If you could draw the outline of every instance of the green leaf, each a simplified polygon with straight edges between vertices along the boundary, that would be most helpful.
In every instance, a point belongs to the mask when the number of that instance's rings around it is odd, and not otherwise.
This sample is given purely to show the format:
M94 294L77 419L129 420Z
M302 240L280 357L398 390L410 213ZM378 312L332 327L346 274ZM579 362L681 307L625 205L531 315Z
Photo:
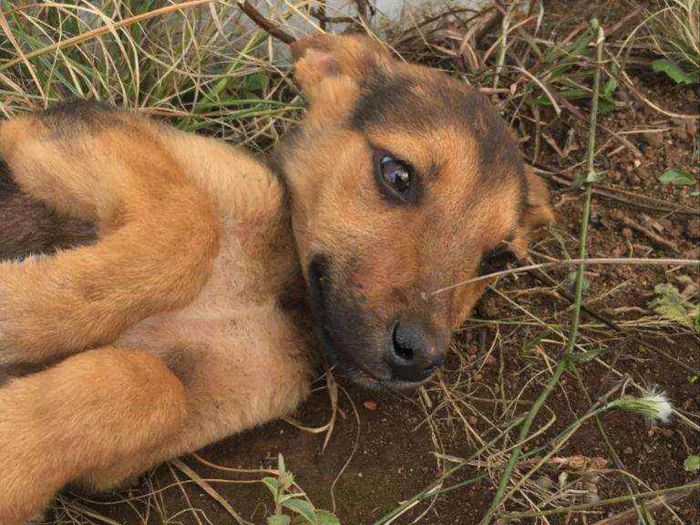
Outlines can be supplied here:
M611 76L606 83L603 90L603 94L604 98L610 98L614 93L618 87L618 83L615 77ZM620 68L614 63L612 65L612 71L615 73L619 72Z
M664 59L660 59L652 62L652 67L655 72L662 72L672 79L678 84L692 84L697 80L688 74L676 63L670 60Z
M519 356L521 359L525 359L531 356L533 352L532 352L545 338L551 337L551 333L545 333L537 336L533 339L529 341L525 340L519 352Z
M606 350L599 348L588 351L572 355L572 360L577 364L582 364L591 361L604 352Z
M568 284L574 289L576 285L576 279L577 271L573 271L568 274L567 277ZM590 286L590 282L586 278L582 276L582 290L585 295Z
M609 98L615 91L617 89L618 83L616 79L612 77L611 77L606 83L603 90L603 94L605 98Z
M318 525L340 525L340 520L333 514L325 510L316 510L316 517Z
M273 496L277 497L278 496L279 488L279 484L277 478L271 477L266 477L262 479L262 481L270 490L272 492Z
M598 174L595 173L595 171L591 171L586 175L585 182L588 183L595 183L600 182L601 178Z
M687 458L684 462L684 470L688 472L696 472L700 471L700 456L696 455L692 455Z
M296 493L292 493L286 494L281 497L279 501L281 503L287 500L294 499L305 498L306 494L302 492L298 492Z
M658 178L660 182L665 185L672 184L677 187L684 186L694 186L696 182L695 179L691 173L685 170L677 169L670 169Z
M312 504L305 500L301 499L292 499L286 501L282 503L283 506L302 516L310 523L316 525L316 515L315 510Z
M291 517L284 515L275 515L267 518L267 525L289 525L291 521Z
M700 333L700 323L698 323L698 317L700 317L700 304L693 304L688 298L683 296L677 287L670 284L659 284L654 287L654 291L656 298L647 305L657 314L665 318L692 329Z

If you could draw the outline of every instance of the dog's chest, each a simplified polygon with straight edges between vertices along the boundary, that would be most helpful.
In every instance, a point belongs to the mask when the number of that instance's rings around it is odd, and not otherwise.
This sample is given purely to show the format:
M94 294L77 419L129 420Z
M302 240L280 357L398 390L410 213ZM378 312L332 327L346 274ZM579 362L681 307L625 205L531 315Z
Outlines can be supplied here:
M217 258L213 274L197 298L188 306L178 311L158 314L144 320L125 332L116 344L163 348L188 346L223 347L237 346L246 341L258 345L269 339L275 339L285 332L293 333L299 330L280 304L280 298L286 295L289 282L284 275L293 271L294 265L290 254L284 253L271 254L268 246L271 241L260 235L260 230L250 226L242 225L234 228L227 228L222 248Z

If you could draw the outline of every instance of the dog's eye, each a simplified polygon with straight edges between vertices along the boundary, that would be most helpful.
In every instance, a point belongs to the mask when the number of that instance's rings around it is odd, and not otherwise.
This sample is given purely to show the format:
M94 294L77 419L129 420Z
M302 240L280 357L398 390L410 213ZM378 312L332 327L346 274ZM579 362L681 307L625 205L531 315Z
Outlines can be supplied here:
M485 254L482 258L480 266L480 275L486 275L506 270L511 265L517 262L518 259L515 253L504 244L503 244Z
M413 170L409 165L402 161L385 152L379 151L375 153L377 177L379 182L386 191L384 192L387 196L396 198L401 202L408 202L411 195L411 191L414 177Z

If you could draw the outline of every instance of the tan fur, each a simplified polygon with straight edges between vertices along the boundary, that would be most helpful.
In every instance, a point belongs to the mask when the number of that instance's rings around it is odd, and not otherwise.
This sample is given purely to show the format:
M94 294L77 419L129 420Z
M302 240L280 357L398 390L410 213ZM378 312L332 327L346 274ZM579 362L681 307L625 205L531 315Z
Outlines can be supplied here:
M482 255L506 238L522 250L531 230L551 220L545 187L528 173L527 210L519 216L524 183L516 172L523 167L515 148L485 156L484 140L501 141L506 131L480 137L469 126L493 126L492 110L462 85L430 71L393 60L379 45L358 37L317 37L296 45L297 78L312 106L298 133L277 157L285 185L261 162L216 140L194 136L121 112L86 108L72 112L18 118L0 124L0 154L21 192L72 218L97 225L98 243L51 255L0 263L0 363L6 371L24 364L49 362L47 370L11 379L0 391L0 524L20 525L44 507L56 491L71 481L104 490L163 461L292 411L305 397L320 355L305 304L310 262L319 252L332 261L333 294L348 307L327 322L356 339L359 380L385 384L388 380L381 357L387 324L396 314L421 326L430 340L430 352L444 353L452 328L462 323L483 290L483 283L432 296L431 291L476 275ZM448 97L473 105L474 120L410 121L410 111L397 114L397 123L351 116L376 91L367 80L385 75L413 85L405 96L448 116ZM415 207L391 207L377 192L369 143L408 159L425 178L422 199ZM482 178L492 164L497 182ZM445 100L433 90L445 86Z

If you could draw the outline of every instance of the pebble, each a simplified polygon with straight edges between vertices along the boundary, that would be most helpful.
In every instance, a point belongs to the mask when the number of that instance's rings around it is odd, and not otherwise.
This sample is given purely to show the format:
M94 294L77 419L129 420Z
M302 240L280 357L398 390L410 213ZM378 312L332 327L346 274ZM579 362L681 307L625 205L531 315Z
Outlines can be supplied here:
M687 222L686 229L686 233L688 237L695 240L700 239L700 218L696 217Z
M568 473L566 472L561 472L558 477L558 485L560 489L565 486L566 483L568 479Z
M585 482L583 486L585 487L583 488L589 492L592 492L596 493L598 492L598 488L596 484L592 482Z
M630 447L626 447L623 451L623 452L625 455L629 455L633 454L634 450Z
M683 127L676 127L671 130L671 135L675 138L681 140L683 140L687 138L688 134L686 129L684 125Z
M548 490L552 488L554 486L554 482L549 477L545 476L540 476L536 481L537 486L544 490Z
M597 503L601 500L598 494L594 492L587 492L584 498L587 504L588 503Z
M568 464L570 468L575 469L582 469L586 464L586 458L582 456L578 455L580 456L573 456L569 458Z
M659 218L656 222L660 225L667 231L672 231L673 229L673 223L667 218Z
M641 135L642 140L651 146L656 147L660 147L663 143L663 134L660 132L646 132Z

